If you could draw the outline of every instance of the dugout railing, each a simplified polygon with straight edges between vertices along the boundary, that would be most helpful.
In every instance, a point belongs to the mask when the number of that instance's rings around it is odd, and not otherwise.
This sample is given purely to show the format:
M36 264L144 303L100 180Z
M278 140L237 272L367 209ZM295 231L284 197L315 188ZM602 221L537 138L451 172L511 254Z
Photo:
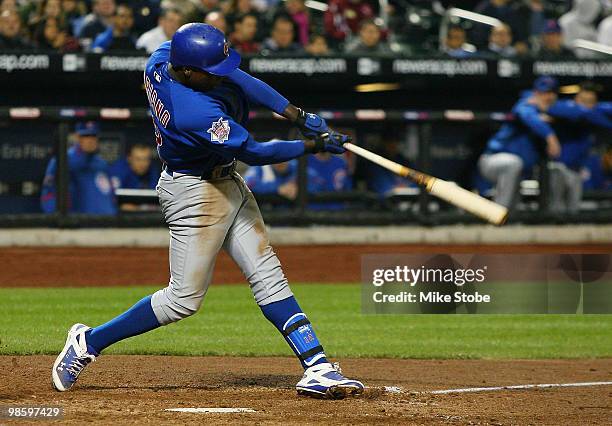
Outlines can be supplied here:
M494 128L513 118L511 114L500 112L477 112L465 110L429 111L386 110L355 110L351 111L316 111L338 129L347 129L354 134L358 143L368 146L368 135L384 135L389 127L397 127L411 146L411 166L443 178L456 181L466 187L471 187L472 177L453 169L455 164L469 171L474 169L476 159ZM306 159L302 157L299 161L298 182L299 191L295 200L289 200L277 195L256 194L266 221L273 225L302 226L314 224L343 225L374 225L407 224L433 225L459 223L479 223L478 219L435 199L413 185L389 194L378 194L359 188L350 191L317 193L309 193ZM70 135L75 122L85 120L96 120L121 126L136 123L149 126L150 144L154 144L148 109L143 108L5 107L0 109L0 122L5 127L15 123L27 123L30 127L45 122L55 129L53 150L57 159L57 211L52 214L29 212L0 214L0 227L154 227L164 225L159 212L121 212L115 216L82 215L70 213L68 204L69 178L67 151ZM585 193L584 209L577 215L553 215L547 208L548 187L547 167L542 162L535 177L523 185L519 209L510 217L510 222L533 223L609 223L612 217L612 192L598 191ZM271 112L253 111L250 116L256 134L265 127L270 132L289 135L290 127L287 122ZM154 192L119 193L118 201L127 199L134 203L156 203ZM471 149L470 154L462 155L451 150L461 143ZM5 179L7 169L0 170L0 190ZM463 133L474 132L474 137L465 139ZM450 158L440 160L440 154ZM29 197L39 196L30 191Z

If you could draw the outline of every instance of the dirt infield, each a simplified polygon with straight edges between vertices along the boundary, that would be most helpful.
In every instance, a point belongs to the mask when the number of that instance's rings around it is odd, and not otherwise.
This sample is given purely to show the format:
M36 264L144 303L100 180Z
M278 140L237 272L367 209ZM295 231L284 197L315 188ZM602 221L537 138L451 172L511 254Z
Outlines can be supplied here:
M433 390L540 383L560 383L608 381L612 378L612 360L481 361L475 360L428 361L422 360L361 359L343 360L342 367L347 374L362 379L371 389L361 397L337 401L315 400L297 395L293 388L299 377L299 367L294 359L282 358L165 357L159 356L104 356L88 368L72 391L64 393L55 392L50 385L50 370L53 360L51 356L2 356L0 360L0 370L9 372L9 380L0 380L0 408L10 404L60 406L65 409L65 420L72 425L87 422L123 424L127 423L172 424L233 424L240 423L277 424L446 424L611 424L612 385L600 386L437 395L419 393ZM238 407L255 409L255 413L227 414L202 414L165 412L166 407ZM381 390L385 386L400 386L404 392L395 395ZM0 425L7 420L0 418Z
M168 279L168 253L166 248L2 248L0 252L0 263L3 272L0 276L0 287L37 286L94 286L155 285L166 283ZM612 244L574 246L560 245L371 245L307 246L278 246L276 250L288 279L292 282L360 282L361 255L376 253L612 253ZM213 284L238 283L245 282L242 273L225 253L221 253L218 258L213 279Z

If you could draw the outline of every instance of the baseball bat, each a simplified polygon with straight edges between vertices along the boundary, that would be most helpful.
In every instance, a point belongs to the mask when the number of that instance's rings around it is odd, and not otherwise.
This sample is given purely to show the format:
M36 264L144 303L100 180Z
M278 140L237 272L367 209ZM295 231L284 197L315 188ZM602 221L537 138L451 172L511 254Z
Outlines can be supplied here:
M420 186L425 188L429 193L451 204L469 212L495 225L501 225L506 221L508 213L507 208L482 197L451 182L443 180L404 166L351 143L345 143L344 148L364 158L401 176L409 179L415 182Z

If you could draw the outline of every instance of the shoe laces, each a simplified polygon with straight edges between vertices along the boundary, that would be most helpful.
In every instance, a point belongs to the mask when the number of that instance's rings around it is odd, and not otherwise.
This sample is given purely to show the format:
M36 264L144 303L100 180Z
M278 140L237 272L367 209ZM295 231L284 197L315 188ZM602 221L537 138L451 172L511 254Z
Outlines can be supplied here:
M82 356L75 356L69 364L66 370L72 374L76 378L80 374L84 367L95 359L90 355L86 354Z
M342 375L342 370L340 366L339 362L335 362L331 364L333 368L338 374Z

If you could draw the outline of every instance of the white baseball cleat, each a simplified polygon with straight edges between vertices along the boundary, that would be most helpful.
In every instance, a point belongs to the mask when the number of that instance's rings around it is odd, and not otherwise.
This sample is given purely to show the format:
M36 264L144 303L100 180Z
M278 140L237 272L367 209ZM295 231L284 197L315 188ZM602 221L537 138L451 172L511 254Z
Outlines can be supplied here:
M311 367L305 370L304 374L301 380L297 383L296 388L299 394L318 398L337 399L342 399L348 396L363 394L364 386L360 381L349 379L343 376L337 363L323 363Z
M82 324L74 324L69 331L64 348L55 360L52 371L52 381L56 390L61 391L67 391L73 386L82 370L91 362L96 360L96 356L87 352L87 346L85 338L85 333L92 328Z

